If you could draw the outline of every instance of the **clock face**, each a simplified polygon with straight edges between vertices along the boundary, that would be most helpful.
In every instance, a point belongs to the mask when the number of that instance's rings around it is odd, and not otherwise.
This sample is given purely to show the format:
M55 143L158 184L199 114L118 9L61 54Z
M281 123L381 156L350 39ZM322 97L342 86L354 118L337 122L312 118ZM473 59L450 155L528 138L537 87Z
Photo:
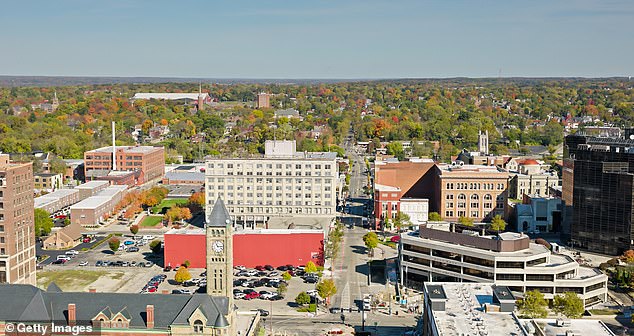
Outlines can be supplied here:
M222 241L215 241L212 243L212 247L213 251L217 253L221 253L223 251L224 247L224 245Z

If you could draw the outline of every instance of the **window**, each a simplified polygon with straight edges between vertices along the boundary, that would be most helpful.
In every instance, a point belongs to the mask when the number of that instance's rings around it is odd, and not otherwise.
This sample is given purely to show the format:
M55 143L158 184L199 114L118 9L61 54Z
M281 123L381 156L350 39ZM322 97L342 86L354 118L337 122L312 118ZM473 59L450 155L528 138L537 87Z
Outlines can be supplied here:
M464 194L459 194L458 197L459 200L466 200L466 195Z
M453 217L453 211L445 211L445 217Z
M446 197L447 200L452 200L454 199L454 195L452 194L447 194Z
M195 333L203 333L204 328L203 323L201 320L196 320L194 323L193 328Z

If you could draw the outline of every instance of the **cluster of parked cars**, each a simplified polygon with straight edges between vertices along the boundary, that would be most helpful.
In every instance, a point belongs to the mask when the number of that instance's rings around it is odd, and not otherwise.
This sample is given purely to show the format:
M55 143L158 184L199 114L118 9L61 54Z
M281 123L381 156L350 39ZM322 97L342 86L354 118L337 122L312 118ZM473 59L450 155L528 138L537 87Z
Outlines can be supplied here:
M63 254L57 256L55 261L51 262L53 263L51 264L62 265L69 261L77 255L79 254L79 252L75 250L71 250L67 251Z
M134 252L139 252L139 247L143 246L147 244L152 240L154 239L154 236L148 235L146 235L137 240L131 239L127 239L121 244L120 245L118 249L119 251Z
M244 289L233 289L234 299L242 299L246 300L257 299L268 300L272 301L281 300L284 298L283 296L271 291L263 290L259 292L253 289L248 288Z
M139 262L133 261L127 262L129 261L120 261L122 260L114 261L102 261L100 260L95 263L96 268L97 267L151 267L155 264L154 263L150 261L141 261Z
M167 276L163 274L159 274L154 276L153 276L143 288L142 288L141 292L142 294L147 293L153 293L157 291L159 286L167 277Z
M234 287L245 287L249 288L266 287L278 288L282 284L287 285L287 282L281 279L277 278L260 278L254 279L238 278L240 279L235 279L233 283Z

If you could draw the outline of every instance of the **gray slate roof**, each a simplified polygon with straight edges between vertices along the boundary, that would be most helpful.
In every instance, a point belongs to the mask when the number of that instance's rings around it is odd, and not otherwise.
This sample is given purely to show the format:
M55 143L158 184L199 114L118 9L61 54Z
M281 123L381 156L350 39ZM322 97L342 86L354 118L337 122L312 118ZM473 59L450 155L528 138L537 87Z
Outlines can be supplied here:
M230 214L227 209L222 199L219 197L216 201L213 207L209 217L207 226L214 227L225 227L231 223L231 219Z
M199 308L208 320L207 326L213 326L219 319L226 321L224 315L228 314L228 298L211 296L205 294L183 295L161 294L105 293L73 292L61 292L57 286L50 292L42 290L30 285L6 284L0 284L0 297L4 304L0 304L0 321L67 321L68 315L68 304L74 303L76 307L76 320L87 323L101 312L110 318L120 313L130 320L130 328L146 328L146 305L154 305L155 329L167 329L171 324L184 325L189 324L188 319L195 310Z

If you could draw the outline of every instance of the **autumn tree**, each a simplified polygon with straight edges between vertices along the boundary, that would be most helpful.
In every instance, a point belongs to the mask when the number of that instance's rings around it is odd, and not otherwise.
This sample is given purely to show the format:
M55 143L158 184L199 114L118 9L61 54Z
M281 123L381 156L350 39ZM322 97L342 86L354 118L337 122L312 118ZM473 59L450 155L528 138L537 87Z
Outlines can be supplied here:
M464 226L471 227L475 226L474 225L474 222L472 218L467 218L469 217L460 216L458 220L458 223Z
M328 299L337 293L337 289L335 285L334 280L330 279L325 279L323 280L317 284L316 289L320 297L327 299Z
M187 267L183 265L181 265L177 271L174 277L174 280L178 283L182 283L191 279L192 277Z
M118 250L121 243L119 239L115 237L113 237L108 241L109 247L113 252L119 251Z
M624 252L622 258L626 263L634 263L634 250L628 250Z
M305 266L305 272L308 273L316 273L317 271L317 267L312 261L308 261Z
M502 219L500 215L496 215L492 220L490 227L493 230L497 231L498 233L501 231L505 230L507 223Z
M139 231L139 226L135 224L129 227L130 231L133 235L136 235Z
M428 219L430 221L442 221L442 218L439 213L435 212L431 212L430 214L429 212Z
M184 207L175 206L168 210L164 217L167 220L171 223L173 222L190 219L192 216L191 212L188 207Z

